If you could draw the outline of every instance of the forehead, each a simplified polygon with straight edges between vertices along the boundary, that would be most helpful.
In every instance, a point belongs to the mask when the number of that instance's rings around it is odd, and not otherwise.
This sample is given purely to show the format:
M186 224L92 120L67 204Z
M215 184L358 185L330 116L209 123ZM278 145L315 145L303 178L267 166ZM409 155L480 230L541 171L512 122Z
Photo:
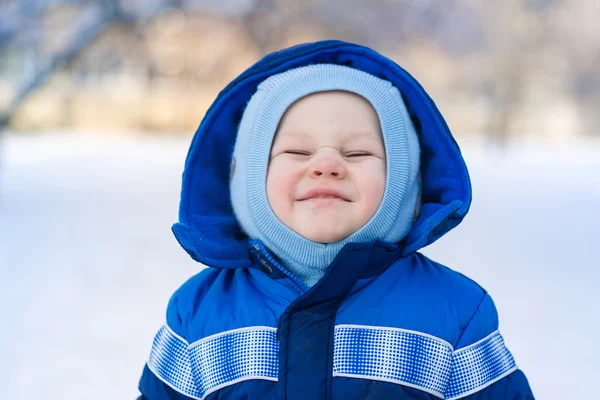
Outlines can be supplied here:
M372 105L362 96L346 91L328 91L315 93L302 97L291 105L284 114L278 126L277 136L302 137L328 134L351 135L357 138L378 138L382 135L378 116Z

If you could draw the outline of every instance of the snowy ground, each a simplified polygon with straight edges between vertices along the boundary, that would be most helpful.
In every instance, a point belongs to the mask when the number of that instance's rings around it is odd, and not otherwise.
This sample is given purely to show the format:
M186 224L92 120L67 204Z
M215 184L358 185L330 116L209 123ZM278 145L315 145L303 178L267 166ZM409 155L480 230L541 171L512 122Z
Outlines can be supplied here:
M180 177L189 139L101 139L69 134L40 136L6 135L0 142L0 313L3 322L0 331L0 399L28 400L135 399L137 382L156 330L163 324L165 304L173 290L201 267L190 259L171 236L170 225L176 220ZM540 399L592 398L594 385L600 374L600 349L597 338L600 322L598 240L600 236L600 143L552 146L531 143L500 151L469 142L462 146L471 170L475 199L470 214L460 227L424 252L473 278L489 290L495 300L500 313L502 331L509 346Z

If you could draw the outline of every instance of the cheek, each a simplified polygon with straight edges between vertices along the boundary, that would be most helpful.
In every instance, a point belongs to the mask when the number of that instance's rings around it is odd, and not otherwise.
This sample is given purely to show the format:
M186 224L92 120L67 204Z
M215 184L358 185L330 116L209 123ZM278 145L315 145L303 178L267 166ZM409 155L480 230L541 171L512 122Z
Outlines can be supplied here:
M267 189L267 197L270 205L275 214L281 218L280 214L290 209L292 204L294 191L297 179L292 165L288 165L288 163L275 159L270 163L267 175L267 181L266 185Z
M373 215L381 202L385 190L386 178L386 172L385 163L377 163L374 165L364 166L368 168L361 170L359 183L360 187L359 188L361 195L361 199L364 205L364 212L370 214L369 217Z

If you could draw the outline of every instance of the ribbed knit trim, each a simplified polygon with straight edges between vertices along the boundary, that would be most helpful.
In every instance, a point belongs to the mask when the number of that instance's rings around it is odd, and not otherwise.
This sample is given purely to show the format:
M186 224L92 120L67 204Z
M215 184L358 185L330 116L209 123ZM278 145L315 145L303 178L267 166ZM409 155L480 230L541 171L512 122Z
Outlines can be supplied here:
M270 77L260 84L245 110L238 132L234 154L236 166L231 185L231 197L235 213L242 227L251 238L259 239L278 256L284 265L310 286L314 285L323 275L327 267L346 243L379 240L395 243L401 240L408 232L411 226L418 194L419 146L418 139L398 90L389 82L352 68L333 64L319 64L294 69ZM386 185L381 203L375 214L361 229L340 242L325 244L310 241L290 229L275 216L268 202L266 188L267 170L272 142L280 121L287 108L300 98L312 93L339 90L356 93L371 103L378 115L383 135L387 162Z

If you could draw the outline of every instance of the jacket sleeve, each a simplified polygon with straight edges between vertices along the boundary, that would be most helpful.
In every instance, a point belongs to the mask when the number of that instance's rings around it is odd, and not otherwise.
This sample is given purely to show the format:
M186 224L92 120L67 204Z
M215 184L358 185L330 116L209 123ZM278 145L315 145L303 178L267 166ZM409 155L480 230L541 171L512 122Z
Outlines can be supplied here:
M518 368L512 355L505 345L503 338L498 330L498 316L496 308L490 296L486 294L480 303L475 313L465 328L456 344L452 359L452 366L450 380L444 397L449 400L459 399L470 400L534 400L533 395L525 375Z
M154 339L148 360L144 368L139 384L141 395L137 400L187 400L191 398L201 398L199 391L193 377L187 341L182 331L182 325L177 304L177 297L175 294L170 300L167 310L167 323L159 330Z

